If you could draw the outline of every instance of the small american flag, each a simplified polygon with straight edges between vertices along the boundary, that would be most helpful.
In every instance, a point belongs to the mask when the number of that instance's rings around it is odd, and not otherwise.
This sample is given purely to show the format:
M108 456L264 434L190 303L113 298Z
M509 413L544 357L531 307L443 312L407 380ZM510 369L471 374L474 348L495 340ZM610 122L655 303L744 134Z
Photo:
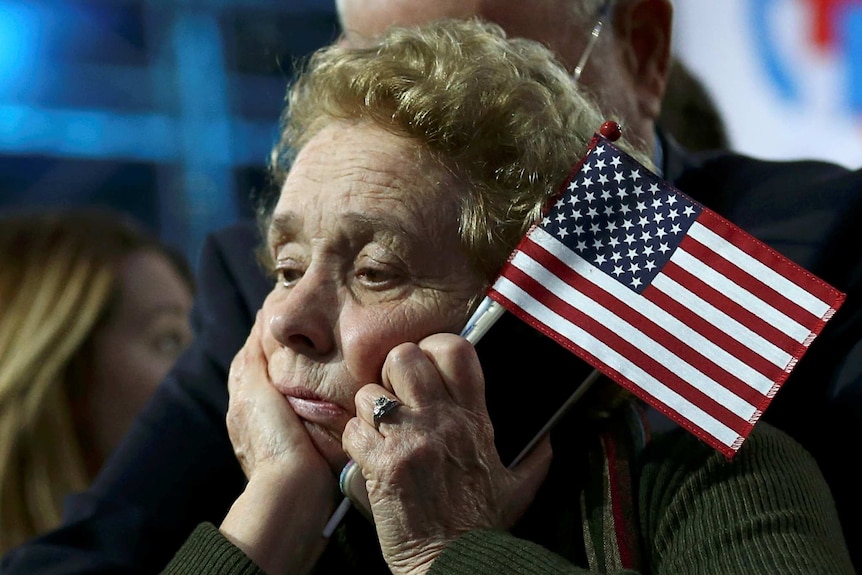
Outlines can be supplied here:
M571 174L541 222L531 228L512 255L487 296L550 337L730 458L735 454L792 369L843 301L845 295L656 176L601 135L596 134L584 159Z

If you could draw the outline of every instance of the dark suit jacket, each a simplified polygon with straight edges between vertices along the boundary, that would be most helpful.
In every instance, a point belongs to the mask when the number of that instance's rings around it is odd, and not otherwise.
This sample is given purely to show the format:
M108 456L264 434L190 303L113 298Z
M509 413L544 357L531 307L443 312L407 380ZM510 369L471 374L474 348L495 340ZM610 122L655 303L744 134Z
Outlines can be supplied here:
M270 285L257 266L254 251L258 240L254 223L244 222L212 234L204 247L199 264L198 297L193 315L197 339L166 380L88 492L69 497L63 526L7 554L2 564L2 574L142 573L159 571L201 520L218 524L244 485L244 476L234 457L224 423L227 402L226 377L231 360L243 343ZM689 156L671 141L664 141L665 179L849 295L843 307L823 331L778 394L763 418L792 434L816 456L832 485L849 534L860 516L859 497L841 472L848 450L856 452L862 412L862 289L859 282L862 277L862 173L819 162L764 162L728 153ZM851 550L860 546L849 540Z

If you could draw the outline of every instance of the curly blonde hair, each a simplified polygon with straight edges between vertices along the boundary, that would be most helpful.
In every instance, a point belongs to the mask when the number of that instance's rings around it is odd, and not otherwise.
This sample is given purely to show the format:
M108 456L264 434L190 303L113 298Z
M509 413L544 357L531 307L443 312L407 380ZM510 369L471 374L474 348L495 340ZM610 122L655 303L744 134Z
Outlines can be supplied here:
M462 199L459 225L463 247L490 281L584 153L593 134L605 120L594 103L577 87L549 50L533 40L508 38L500 26L475 19L440 21L417 27L391 28L374 47L357 48L336 44L314 53L289 90L279 138L269 164L274 185L281 186L294 156L325 126L334 120L367 121L420 144L420 148L440 165L468 183L469 194ZM643 154L630 150L643 163L650 164Z

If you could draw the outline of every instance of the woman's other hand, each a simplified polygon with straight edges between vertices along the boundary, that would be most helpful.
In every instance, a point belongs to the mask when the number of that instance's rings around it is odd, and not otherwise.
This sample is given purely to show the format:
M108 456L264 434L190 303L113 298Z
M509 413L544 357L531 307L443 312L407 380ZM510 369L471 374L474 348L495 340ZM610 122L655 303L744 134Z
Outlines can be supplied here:
M437 334L424 339L418 345L410 343L397 346L388 355L382 371L382 384L365 385L356 395L357 417L349 422L343 436L345 449L363 470L378 534L385 559L394 573L402 575L424 574L446 545L467 531L479 528L509 529L529 506L547 473L551 456L549 442L544 442L513 470L506 469L495 448L493 430L485 404L483 375L474 348L463 338L450 334ZM397 400L402 404L388 413L375 425L373 414L375 400L382 396Z
M337 483L326 461L316 450L305 428L284 397L272 384L268 375L265 355L261 347L262 322L260 313L244 346L235 357L231 365L228 383L230 397L226 423L235 453L249 481L243 493L232 506L220 527L222 533L269 573L308 573L327 544L322 532L337 499Z

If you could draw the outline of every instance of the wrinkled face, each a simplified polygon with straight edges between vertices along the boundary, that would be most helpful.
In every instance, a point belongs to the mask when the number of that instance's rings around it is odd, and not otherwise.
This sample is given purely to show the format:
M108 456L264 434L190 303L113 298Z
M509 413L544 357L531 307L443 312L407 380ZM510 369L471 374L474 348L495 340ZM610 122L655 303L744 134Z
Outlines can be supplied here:
M180 355L192 340L189 318L193 295L187 285L165 256L152 251L139 251L128 256L119 274L119 298L106 321L94 333L93 376L86 392L86 411L80 421L84 427L83 440L90 472L95 472L129 429L134 418L144 406Z
M270 378L304 423L317 447L336 471L347 462L341 447L341 431L355 412L353 398L360 386L378 381L386 353L396 345L440 332L459 332L468 318L468 302L482 289L483 280L472 267L458 240L458 198L465 186L433 162L419 160L415 143L371 125L335 122L313 137L299 154L284 183L267 240L278 276L262 310L266 327L263 344Z

